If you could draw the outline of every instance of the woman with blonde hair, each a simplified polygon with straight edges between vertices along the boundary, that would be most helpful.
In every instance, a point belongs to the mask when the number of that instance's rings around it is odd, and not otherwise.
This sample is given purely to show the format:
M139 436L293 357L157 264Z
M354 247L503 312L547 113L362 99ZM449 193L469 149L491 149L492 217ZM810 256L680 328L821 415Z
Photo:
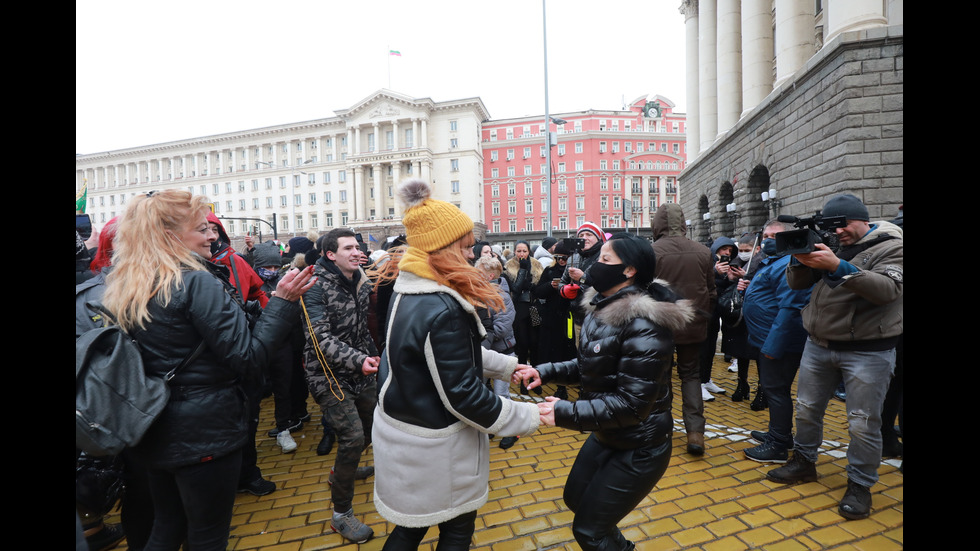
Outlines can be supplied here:
M396 525L384 545L385 551L416 549L430 526L439 525L439 550L469 549L478 508L488 500L489 434L513 436L532 434L539 425L539 411L534 404L501 399L483 384L486 377L510 381L518 360L481 347L485 331L476 312L477 307L503 308L499 293L482 272L468 263L473 257L473 223L457 206L430 198L431 188L422 180L408 180L399 185L398 195L405 205L403 222L406 228L408 247L401 258L388 323L386 347L378 369L380 393L373 426L373 442L376 468L374 502L379 514Z
M266 308L252 328L238 294L218 265L208 262L216 235L209 227L207 198L175 189L133 197L118 224L114 252L103 304L115 321L139 343L147 375L169 379L171 393L169 403L133 451L148 469L154 507L154 525L145 550L177 550L185 540L192 550L226 549L248 424L246 400L240 386L243 379L256 376L271 352L284 340L299 311L295 303L312 283L310 270L294 270L283 277Z

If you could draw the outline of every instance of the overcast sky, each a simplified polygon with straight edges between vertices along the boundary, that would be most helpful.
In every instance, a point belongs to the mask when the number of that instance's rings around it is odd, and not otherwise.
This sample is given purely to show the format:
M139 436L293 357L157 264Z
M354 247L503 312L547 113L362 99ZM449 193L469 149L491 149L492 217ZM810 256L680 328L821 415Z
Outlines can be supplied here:
M480 96L493 120L545 113L543 13L541 0L423 0L412 2L401 0L295 0L288 2L245 0L76 0L76 153L93 153L328 117L385 87L410 97L443 101ZM552 114L589 109L617 109L641 96L658 93L674 102L679 112L686 112L684 73L684 20L679 11L680 0L547 0L547 34L549 109ZM389 49L401 52L401 57L389 56Z

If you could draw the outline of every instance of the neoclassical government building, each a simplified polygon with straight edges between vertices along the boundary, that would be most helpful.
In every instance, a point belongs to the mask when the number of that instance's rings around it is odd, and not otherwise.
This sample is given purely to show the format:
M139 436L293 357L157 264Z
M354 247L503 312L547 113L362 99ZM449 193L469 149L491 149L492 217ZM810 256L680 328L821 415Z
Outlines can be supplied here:
M441 183L433 188L434 197L453 203L475 220L482 220L483 207L482 186L481 122L490 118L480 98L436 102L428 98L411 98L389 90L379 90L348 108L336 111L334 117L119 150L76 155L76 191L87 185L87 209L97 229L122 212L128 197L153 190L177 188L208 196L230 235L240 237L249 231L266 239L273 237L273 223L278 238L314 231L321 232L339 226L349 226L379 241L400 227L390 222L401 218L401 208L394 195L395 183L412 176Z

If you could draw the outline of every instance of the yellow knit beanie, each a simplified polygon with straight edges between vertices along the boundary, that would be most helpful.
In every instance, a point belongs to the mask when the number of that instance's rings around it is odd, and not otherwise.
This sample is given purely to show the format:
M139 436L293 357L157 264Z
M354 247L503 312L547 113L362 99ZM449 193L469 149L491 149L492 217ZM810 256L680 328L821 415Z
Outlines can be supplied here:
M471 219L457 207L450 203L431 198L431 187L421 179L408 179L399 184L398 196L405 206L403 221L406 231L408 246L429 253L442 249L473 231L474 225Z

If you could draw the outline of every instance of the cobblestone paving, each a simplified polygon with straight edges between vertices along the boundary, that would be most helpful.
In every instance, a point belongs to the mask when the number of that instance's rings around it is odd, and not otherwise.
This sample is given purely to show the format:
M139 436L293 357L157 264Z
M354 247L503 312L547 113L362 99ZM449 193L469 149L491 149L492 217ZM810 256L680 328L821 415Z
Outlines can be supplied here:
M818 463L819 481L787 487L767 481L764 473L775 466L745 459L743 450L754 445L749 438L749 430L766 430L768 411L750 411L750 400L736 403L730 399L736 380L719 355L714 363L713 380L729 391L706 404L706 454L702 457L688 456L680 410L679 387L675 376L673 456L669 468L652 493L619 524L627 538L636 542L638 550L696 549L734 551L745 549L788 550L847 549L880 550L904 548L904 479L898 468L900 460L885 460L880 467L880 482L872 488L874 509L868 519L848 522L837 514L837 505L846 488L846 448L848 440L843 403L832 399L825 422L825 440ZM326 549L341 551L372 551L381 549L392 526L376 513L372 504L373 477L355 485L354 513L375 530L376 538L360 546L348 543L330 529L331 504L327 478L336 451L322 458L314 453L321 434L317 416L294 436L299 446L295 453L283 455L273 439L264 436L273 425L271 398L264 400L258 442L259 464L265 477L277 483L278 490L262 498L239 493L235 507L229 550L308 551ZM491 445L490 501L480 509L472 549L478 551L580 550L571 533L572 513L562 504L563 483L586 435L552 427L520 440L509 451ZM419 549L434 550L437 529L433 528ZM754 361L748 374L754 397L758 377ZM369 448L364 461L374 462ZM516 400L541 398L514 396ZM318 411L310 400L311 413Z

